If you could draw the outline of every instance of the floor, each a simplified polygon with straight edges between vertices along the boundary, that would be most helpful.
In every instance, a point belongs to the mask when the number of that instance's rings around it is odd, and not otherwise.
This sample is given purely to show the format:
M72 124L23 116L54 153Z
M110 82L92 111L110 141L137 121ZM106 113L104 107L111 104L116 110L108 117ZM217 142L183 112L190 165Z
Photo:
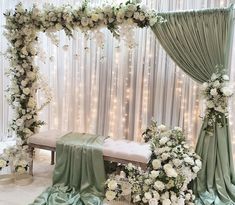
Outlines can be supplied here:
M40 153L36 151L36 157L34 165L34 175L33 182L30 184L25 186L15 185L14 183L6 185L0 185L0 205L27 205L32 202L33 202L36 197L44 191L47 187L51 185L52 174L54 166L50 165L50 153L45 151L40 150Z

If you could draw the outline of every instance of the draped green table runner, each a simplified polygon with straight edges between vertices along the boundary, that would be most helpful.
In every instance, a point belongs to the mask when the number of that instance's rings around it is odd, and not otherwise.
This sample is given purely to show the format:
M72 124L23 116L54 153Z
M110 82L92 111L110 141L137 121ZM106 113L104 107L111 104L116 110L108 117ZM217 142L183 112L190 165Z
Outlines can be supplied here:
M103 142L105 137L88 134L70 133L63 137L57 142L56 149L56 165L54 170L53 179L53 185L43 192L31 205L55 205L59 204L68 205L101 205L103 200L104 190L105 175L103 158L102 147Z

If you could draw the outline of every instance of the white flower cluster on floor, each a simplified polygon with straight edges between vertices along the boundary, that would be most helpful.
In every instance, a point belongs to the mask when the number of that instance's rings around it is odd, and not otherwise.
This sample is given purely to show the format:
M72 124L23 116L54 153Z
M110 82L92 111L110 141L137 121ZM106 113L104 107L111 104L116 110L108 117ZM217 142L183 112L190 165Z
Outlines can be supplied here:
M143 136L146 142L151 144L152 155L147 170L143 170L130 164L124 167L124 170L117 175L111 174L109 178L106 182L106 199L110 201L119 199L130 194L131 196L131 201L135 204L166 205L181 205L185 204L190 205L194 205L194 196L189 187L190 182L197 176L197 172L201 169L202 164L199 156L195 153L193 149L186 144L184 135L180 127L169 130L163 125L157 126L157 122L152 122L151 126L144 132ZM128 182L130 186L127 186Z
M228 117L228 98L232 96L233 95L233 91L231 85L229 85L229 76L224 74L222 73L224 72L217 72L212 74L211 79L207 82L203 83L202 88L201 87L203 97L206 99L206 115L209 119L209 125L212 125L214 121L215 122L219 122L221 126L223 125L221 117L221 113L225 114L226 117Z
M0 170L5 167L10 166L11 166L13 172L21 173L25 173L28 169L28 166L31 160L28 151L28 146L26 145L22 145L23 141L21 139L17 139L16 144L15 146L12 146L8 148L4 149L3 154L1 154L0 159Z
M17 5L14 11L8 11L4 14L6 18L6 30L5 35L9 42L10 46L7 51L7 56L10 62L10 68L8 72L10 80L10 85L7 91L9 101L15 111L15 115L11 125L12 130L23 140L24 144L27 144L27 138L43 123L37 119L38 111L36 100L36 92L38 88L37 81L39 77L39 72L34 63L34 57L37 56L39 49L37 48L38 32L46 32L56 44L59 41L53 33L63 29L68 36L72 36L73 30L78 28L84 32L98 29L106 26L114 35L119 36L119 25L126 24L141 27L147 27L155 24L164 22L164 19L156 14L155 10L147 10L145 6L139 4L139 1L132 0L118 5L103 5L102 7L90 8L86 1L80 8L74 8L68 5L56 7L50 4L46 4L43 10L39 10L35 5L32 9L24 9L21 3ZM98 41L105 40L100 32L96 32ZM50 102L49 98L46 103Z

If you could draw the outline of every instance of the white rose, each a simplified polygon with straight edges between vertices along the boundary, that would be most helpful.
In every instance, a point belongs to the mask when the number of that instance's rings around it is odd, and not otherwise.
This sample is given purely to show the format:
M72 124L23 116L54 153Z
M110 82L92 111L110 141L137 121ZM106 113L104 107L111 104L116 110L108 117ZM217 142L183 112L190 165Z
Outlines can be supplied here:
M153 169L155 169L155 170L160 168L161 166L161 161L157 159L154 159L152 162Z
M217 88L220 86L220 83L217 79L213 84L214 87Z
M191 198L191 194L187 193L185 196L185 200L190 200Z
M158 129L161 131L166 131L167 129L168 128L164 125L162 124L158 126Z
M189 157L185 157L184 160L185 162L191 165L194 165L194 160L193 159Z
M221 90L223 94L227 97L231 96L233 93L232 89L229 87L223 87Z
M141 200L140 195L137 195L135 196L133 201L135 202L133 203L138 202Z
M182 163L182 161L178 159L173 159L173 164L177 167L179 167Z
M197 159L195 162L198 167L201 168L202 167L202 163L201 160Z
M165 186L163 182L159 181L156 181L154 184L154 188L157 190L161 191L164 190Z
M107 191L105 195L108 201L111 201L115 199L116 195L116 193L112 191Z
M17 119L16 122L17 127L18 126L21 126L23 123L24 122L23 119L19 118L21 119Z
M211 77L211 80L214 81L217 79L217 76L214 72Z
M84 27L88 26L89 22L89 21L86 17L82 17L81 22L82 26Z
M27 84L27 81L26 80L22 80L21 83L21 84L24 88Z
M210 90L210 94L213 96L217 96L218 94L217 89L215 88Z
M34 72L30 71L31 72L27 72L27 76L30 80L34 80L36 78L36 74Z
M145 16L142 12L139 16L139 20L142 21L146 20L145 19Z
M36 103L34 99L35 98L30 97L28 103L28 107L30 108L34 108L36 104Z
M150 200L152 198L152 194L150 192L146 192L144 195L147 200Z
M193 169L194 173L196 173L201 169L197 166L195 166L191 169Z
M181 197L180 197L178 201L178 205L185 205L185 199Z
M21 167L18 167L17 169L17 173L18 173L22 174L26 172L25 168Z
M168 141L169 141L169 138L165 136L163 137L159 140L159 142L162 146L163 145Z
M22 160L17 164L22 167L25 167L29 164L24 160Z
M155 18L151 18L149 22L150 26L152 26L157 23L157 18L153 17Z
M164 166L164 170L166 173L168 177L177 177L178 175L178 174L174 168L171 166L173 165L167 164L165 165Z
M223 80L228 81L229 81L229 76L228 75L224 75L222 76Z
M98 21L99 17L99 15L95 13L94 12L91 16L92 21Z
M25 95L29 95L30 93L30 89L29 88L25 88L24 87L23 92Z
M5 167L7 163L6 162L5 160L1 159L0 160L0 168L1 168Z
M178 126L174 127L174 130L182 132L182 128L180 127L176 127Z
M153 198L149 200L149 205L158 205L158 200L154 198Z
M108 188L112 190L115 190L117 187L118 186L116 181L115 180L111 180L108 184Z
M169 153L163 153L161 156L162 160L164 160L164 161L168 159L170 157Z
M140 19L139 18L140 13L139 12L135 12L134 14L134 18L136 19Z
M150 177L153 178L157 178L159 175L159 171L152 170L150 174Z
M171 205L171 203L170 199L165 199L162 201L162 205Z

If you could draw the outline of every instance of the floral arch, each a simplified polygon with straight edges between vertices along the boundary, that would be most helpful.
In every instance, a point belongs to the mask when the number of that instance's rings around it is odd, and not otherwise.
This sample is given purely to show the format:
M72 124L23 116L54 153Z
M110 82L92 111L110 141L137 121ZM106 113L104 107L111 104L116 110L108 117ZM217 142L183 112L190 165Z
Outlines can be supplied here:
M156 23L163 23L164 19L153 10L147 10L135 1L127 1L126 3L113 6L107 5L95 8L89 8L86 1L81 7L75 8L68 5L57 7L48 4L42 12L34 6L30 11L23 8L22 4L17 5L14 13L8 12L5 13L6 19L6 31L5 35L10 42L10 46L8 50L8 56L10 60L10 67L8 74L11 80L11 84L7 91L10 93L8 100L15 112L15 116L11 123L11 127L15 132L17 136L21 138L24 142L26 144L27 139L43 123L37 119L38 111L43 108L37 108L36 97L36 91L42 83L39 73L39 69L34 65L34 58L37 54L37 50L38 32L45 32L56 43L56 39L53 33L57 31L64 30L67 36L72 37L73 35L73 30L79 29L85 33L94 30L99 30L100 28L107 27L115 37L119 37L118 29L120 25L125 24L134 25L142 28L152 26ZM51 98L49 98L43 106L49 102Z

